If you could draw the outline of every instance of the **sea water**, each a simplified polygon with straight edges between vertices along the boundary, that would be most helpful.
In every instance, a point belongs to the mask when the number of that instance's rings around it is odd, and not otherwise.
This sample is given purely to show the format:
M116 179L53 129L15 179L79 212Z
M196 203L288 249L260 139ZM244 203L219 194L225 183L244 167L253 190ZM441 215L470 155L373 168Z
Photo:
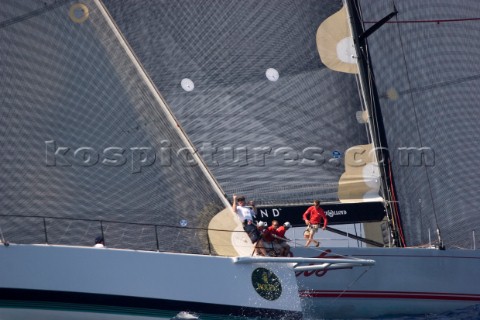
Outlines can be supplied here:
M32 320L62 320L66 319L73 320L84 320L88 319L103 320L199 320L264 320L260 318L204 314L199 314L187 311L178 312L170 311L165 311L147 312L141 313L135 312L124 314L104 312L100 313L94 312L89 312L87 307L84 311L58 310L36 310L22 309L20 313L15 313L15 309L5 308L0 308L0 320L5 319ZM360 320L421 320L425 319L432 320L473 320L480 319L480 305L470 307L440 314L430 314L411 316L397 316L369 318L356 318ZM307 316L303 320L322 320L325 318ZM287 316L273 320L291 320Z
M389 320L421 320L425 319L432 320L471 320L480 319L480 305L470 307L440 314L430 314L411 316L397 316L387 317L367 318L363 318L359 320L371 320L375 319L378 320L382 319ZM159 319L166 319L170 320L185 319L212 320L258 320L261 318L237 317L233 317L213 315L208 315L196 314L186 312L170 318L156 318ZM320 317L316 318L304 318L304 320L321 320L324 319ZM288 319L277 319L280 320L290 320Z

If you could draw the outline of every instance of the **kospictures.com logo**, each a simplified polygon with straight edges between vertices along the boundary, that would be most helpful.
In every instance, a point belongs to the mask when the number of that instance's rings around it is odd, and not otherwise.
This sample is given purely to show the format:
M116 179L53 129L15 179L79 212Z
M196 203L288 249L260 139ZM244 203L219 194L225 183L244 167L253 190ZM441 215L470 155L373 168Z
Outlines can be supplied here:
M219 166L232 167L252 166L261 167L270 165L287 167L294 166L318 166L325 165L338 167L344 162L346 166L359 167L369 164L377 165L384 165L384 156L388 153L390 160L398 160L399 166L433 166L435 154L431 148L423 147L419 148L413 147L406 147L398 148L395 154L390 154L386 148L376 148L368 150L361 146L357 146L347 149L344 154L336 150L326 153L323 147L307 147L300 150L286 146L281 147L259 146L226 146L219 148L212 143L202 143L198 149L187 147L174 148L168 140L161 141L157 150L151 147L144 146L134 147L124 147L114 146L102 148L84 147L71 147L59 145L55 140L45 141L46 153L45 161L47 166L54 166L67 167L72 166L91 167L97 165L102 165L112 167L117 167L129 165L132 173L140 173L143 168L151 166L155 163L160 166L170 166L178 160L182 166L198 166L199 156L210 168ZM369 163L369 159L380 159L376 162Z
M65 167L74 166L91 167L97 165L116 167L130 165L132 174L141 172L142 168L150 166L156 163L161 166L170 166L176 161L180 161L182 166L198 166L198 159L196 155L200 156L207 165L212 167L223 166L237 167L246 165L261 167L266 166L269 161L275 162L276 165L287 166L317 166L325 163L324 150L319 147L309 147L299 151L289 147L282 147L274 148L267 146L256 147L240 146L230 146L218 148L211 143L203 143L201 147L197 149L186 147L174 148L168 140L161 141L159 150L147 146L125 148L116 146L103 148L83 147L74 148L60 145L55 140L45 141L46 155L45 161L47 166L58 166Z

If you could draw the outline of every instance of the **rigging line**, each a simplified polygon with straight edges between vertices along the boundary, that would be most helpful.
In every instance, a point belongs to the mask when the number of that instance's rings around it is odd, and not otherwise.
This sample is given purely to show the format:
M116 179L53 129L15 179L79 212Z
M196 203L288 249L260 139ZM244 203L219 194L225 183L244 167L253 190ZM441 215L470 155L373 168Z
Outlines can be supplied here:
M430 196L432 209L435 221L435 224L438 231L438 236L441 240L440 229L438 222L437 212L433 196L431 180L427 166L424 166L429 193ZM407 82L410 89L412 86L411 78L405 53L404 41L402 37L402 33L400 31L397 26L398 37L400 44L403 58L405 67ZM413 107L413 114L415 119L415 123L419 140L420 142L420 146L423 146L423 141L420 130L418 117L416 104L414 99L413 94L409 94L410 99ZM444 246L441 243L440 246Z
M362 96L360 90L357 90L357 91L361 105L361 107L362 111L367 112L370 121L370 115L368 111L368 109L365 105L364 100L363 102ZM365 128L367 140L369 144L373 143L372 139L370 136L369 128L368 127L369 125L368 120L366 124L365 122ZM360 82L359 75L355 76L355 77L357 88L359 88L361 87Z
M365 40L365 51L360 47L357 53L358 57L359 56L357 60L361 58L367 65L367 79L369 85L367 89L369 94L367 98L366 93L362 93L363 99L361 99L365 102L366 106L365 106L369 114L369 125L374 145L381 144L380 134L379 135L378 128L378 121L375 108L368 108L368 104L373 105L374 100L373 95L372 80L369 61L368 56L368 45ZM353 10L355 10L358 17L362 16L361 9L359 5L353 5ZM361 75L359 71L358 77L361 84ZM379 147L383 147L382 145Z
M20 16L15 17L11 19L4 21L0 23L0 29L4 28L17 23L24 21L42 14L51 10L53 10L61 6L62 6L68 2L68 0L62 0L60 1L59 1L49 5L45 5L45 6L39 9L32 11Z
M376 108L372 108L372 112L373 124L375 126L376 130L373 131L376 137L377 144L381 151L380 155L382 156L382 159L377 159L378 165L381 171L381 176L386 180L385 183L388 183L386 178L388 173L386 169L385 158L383 151L386 148L382 144L382 140L381 135L379 129L380 124L379 123L380 120L377 114ZM368 48L368 44L366 44L367 49L366 52L367 57L365 59L367 66L370 96L370 101L371 105L375 105L374 93L375 79L373 72L373 68L370 62ZM390 174L389 178L390 180L390 186L382 184L381 185L383 196L385 198L388 200L394 200L393 182L393 178ZM401 224L398 224L397 228L401 228ZM395 211L393 214L395 215Z
M241 230L237 231L235 230L223 229L219 229L200 227L192 227L167 224L153 224L133 222L129 222L109 220L89 219L66 218L49 216L20 215L16 215L0 214L0 217L5 217L28 218L39 218L55 220L68 220L69 226L75 221L79 221L101 223L112 224L131 225L147 227L161 227L179 229L199 230L208 231L220 231L236 233L244 233L245 231ZM3 235L0 227L0 236L4 236Z
M375 106L374 93L374 76L372 71L372 67L370 63L368 44L365 40L365 51L360 46L360 51L358 54L362 56L362 60L366 63L367 67L367 75L369 96L368 102L364 101L372 106ZM379 130L379 120L377 115L376 108L371 108L372 114L368 116L372 122L373 127L372 128L372 132L375 137L376 138L372 137L374 144L378 144L380 148L383 148L382 141ZM356 4L358 5L354 5L354 8L357 12L357 17L360 19L361 16L363 16L360 5Z
M378 165L382 173L382 177L387 177L388 173L386 169L385 158L386 158L383 152L385 148L382 144L382 140L379 128L380 124L379 125L380 118L377 114L376 108L372 108L373 115L373 122L376 129L374 132L379 149L380 147L382 159L377 159ZM373 68L370 62L368 49L367 48L366 53L367 56L365 60L368 66L367 70L368 74L369 87L370 95L370 104L375 105L374 93L375 79L373 72ZM388 185L380 184L383 191L383 198L390 199L392 198L394 192L391 191L388 187ZM389 175L390 181L390 188L394 186L392 182L393 177ZM387 152L389 152L387 147ZM365 45L368 47L368 44Z
M384 191L387 195L388 199L394 202L394 206L389 208L390 215L389 219L393 222L393 242L399 242L401 246L405 247L405 241L403 237L403 227L401 221L399 209L398 204L396 198L396 194L393 177L391 169L391 160L389 156L387 164L383 158L381 167L382 173L382 177L385 177L385 185L382 184L382 187L386 189ZM368 62L370 67L369 72L373 73L372 74L372 78L374 79L373 72L373 66L370 65L370 59ZM397 11L396 6L394 0L392 0L391 3L392 7ZM398 19L398 15L395 15L395 19L399 20ZM378 103L380 98L377 95ZM378 107L381 108L380 104ZM389 150L386 151L389 152Z
M398 202L396 199L394 191L392 194L393 199L393 203L395 219L397 220L397 229L399 232L400 239L404 248L405 246L406 248L406 244L403 232L403 226L402 228L401 218L399 214L398 206ZM389 175L392 177L392 174L391 159L389 162ZM391 182L391 188L393 189L394 187L392 183L393 182Z
M445 87L456 84L463 83L471 81L475 81L480 79L480 74L476 74L469 76L441 82L425 86L423 86L415 88L410 88L397 92L401 95L411 94L413 93L426 92L430 90ZM383 95L379 96L380 98L384 99L388 99L387 93Z
M480 21L480 18L474 17L472 18L463 18L441 19L434 19L412 20L407 20L389 21L385 23L394 24L404 24L425 23L434 23L438 24L443 23L460 22L479 21ZM368 24L374 24L378 22L379 21L363 21L363 23Z
M383 244L370 239L361 237L357 235L350 234L344 231L327 226L326 229L327 230L334 233L345 236L352 239L359 241L378 247L384 247L384 245Z
M358 237L357 228L356 229L356 224L354 224L354 226L355 236ZM357 246L360 247L360 242L357 238Z
M384 153L387 146L385 141L383 141L381 132L380 131L381 124L379 123L381 120L379 114L381 113L375 107L371 107L372 113L370 119L372 122L372 132L376 148L380 149L378 155L382 156L382 159L377 159L382 175L385 180L385 183L381 185L383 197L390 201L393 192L389 188L386 169L385 160L389 156ZM374 106L376 105L375 94L375 78L373 72L373 68L371 64L368 48L368 44L365 40L364 46L365 50L360 49L360 53L363 57L363 60L366 65L367 80L368 82L367 90L369 91L369 97L368 95L370 105ZM361 16L361 7L357 5L355 7L358 16ZM392 211L389 215L394 215Z
M352 286L371 269L371 266L370 266L366 269L355 279L337 296L331 303L332 304L336 303L337 300Z
M361 52L363 59L367 65L367 73L369 97L368 96L370 105L375 106L375 94L374 90L375 82L375 78L373 72L373 68L370 62L370 57L367 43L365 43L365 51L362 50ZM379 128L380 126L379 122L380 120L377 114L376 108L372 108L372 115L369 117L375 130L372 130L372 132L375 137L374 142L377 148L381 150L385 148L382 143L383 143L381 135ZM379 164L385 159L376 159ZM361 15L360 8L357 8L359 17ZM381 167L385 174L386 173L383 165Z
M365 103L370 104L369 109L371 113L369 118L372 122L370 128L376 149L375 156L381 156L383 159L377 159L381 171L383 183L381 185L382 196L388 200L391 200L391 197L394 190L391 190L388 181L387 168L384 160L389 158L388 153L388 144L386 138L385 128L381 122L382 114L380 106L375 102L378 102L378 93L376 90L374 76L368 48L368 43L365 39L362 44L355 44L358 55L362 59L363 67L361 63L357 62L360 69L360 77L363 69L363 81L367 89L363 87ZM354 26L356 24L360 24L362 29L364 29L364 25L359 18L362 16L361 7L358 3L353 0L349 2L352 13L349 18L352 20L352 33L356 34ZM389 218L394 214L391 209L388 209L387 215ZM352 16L356 14L358 22L353 21ZM394 2L392 7L396 8Z

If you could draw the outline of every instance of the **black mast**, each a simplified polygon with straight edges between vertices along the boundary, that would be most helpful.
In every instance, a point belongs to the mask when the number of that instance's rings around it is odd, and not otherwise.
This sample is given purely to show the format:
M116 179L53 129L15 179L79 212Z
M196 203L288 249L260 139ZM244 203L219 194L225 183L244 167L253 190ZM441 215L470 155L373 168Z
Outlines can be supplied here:
M359 77L365 101L365 106L369 115L369 123L372 133L372 137L383 180L382 181L383 197L387 200L386 209L395 246L405 246L405 242L401 233L402 226L396 202L397 197L395 193L393 177L390 175L391 165L384 125L374 76L367 44L367 37L377 30L390 19L397 14L396 8L390 13L367 30L365 30L359 16L359 8L357 0L346 0L348 13L352 30L352 35L357 55L359 70Z

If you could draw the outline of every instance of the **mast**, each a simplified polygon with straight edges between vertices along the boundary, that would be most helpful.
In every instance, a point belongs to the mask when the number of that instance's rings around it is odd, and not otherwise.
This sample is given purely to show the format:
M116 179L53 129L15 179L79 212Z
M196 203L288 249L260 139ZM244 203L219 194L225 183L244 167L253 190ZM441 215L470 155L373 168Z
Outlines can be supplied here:
M405 246L405 243L402 232L402 225L396 201L397 198L395 192L393 176L391 174L391 164L388 147L379 100L370 58L367 45L367 37L374 32L397 13L396 10L379 21L368 30L364 30L363 26L358 13L359 8L356 0L345 0L350 21L350 25L354 44L357 55L357 63L359 70L359 80L364 101L369 117L368 123L372 134L372 138L379 167L382 177L382 184L383 196L386 201L386 210L392 234L391 234L395 246Z

